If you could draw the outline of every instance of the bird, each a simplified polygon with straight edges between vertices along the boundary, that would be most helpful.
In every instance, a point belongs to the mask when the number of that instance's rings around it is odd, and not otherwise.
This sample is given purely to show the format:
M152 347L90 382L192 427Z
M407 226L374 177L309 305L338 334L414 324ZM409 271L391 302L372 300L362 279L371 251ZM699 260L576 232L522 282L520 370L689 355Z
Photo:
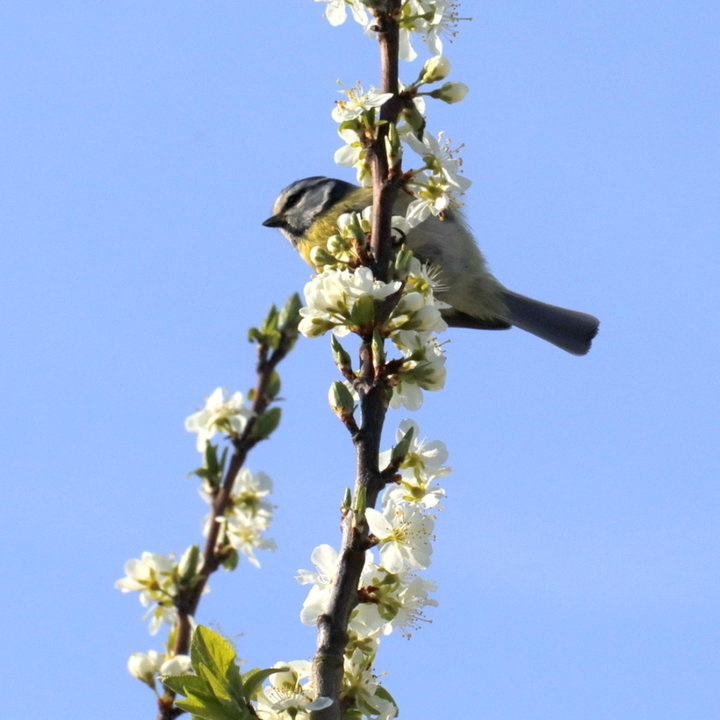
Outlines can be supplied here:
M586 355L599 329L599 320L592 315L539 301L509 290L493 276L459 209L449 209L439 217L431 216L412 228L405 238L406 245L420 261L433 267L437 284L435 292L438 299L450 306L442 311L443 320L451 327L482 329L507 329L514 326L530 333L574 355ZM281 191L272 207L272 215L263 222L264 226L279 229L308 264L313 265L310 255L313 247L324 246L330 236L336 234L338 218L344 213L359 212L372 204L372 189L333 178L313 176L293 182ZM394 206L394 214L403 214L412 199L410 195L401 192Z

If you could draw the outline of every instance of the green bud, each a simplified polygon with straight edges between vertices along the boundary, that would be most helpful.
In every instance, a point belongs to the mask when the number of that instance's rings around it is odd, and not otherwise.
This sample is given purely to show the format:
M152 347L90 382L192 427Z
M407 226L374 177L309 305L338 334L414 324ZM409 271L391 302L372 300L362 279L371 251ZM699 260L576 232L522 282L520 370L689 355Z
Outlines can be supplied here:
M334 362L343 372L352 372L352 363L350 355L343 347L335 335L331 335L331 345Z
M278 325L282 332L287 333L292 332L297 336L297 328L300 318L299 310L303 306L298 294L295 293L289 297L278 316Z
M309 328L305 328L304 334L308 337L319 337L329 330L335 327L336 323L318 318L313 318Z
M399 165L402 159L403 151L402 145L397 132L397 128L395 124L390 124L389 127L388 133L385 138L385 145L388 161L391 166Z
M248 341L260 344L262 343L264 338L263 335L258 328L250 328L248 331Z
M357 245L364 246L367 242L367 235L363 227L363 220L361 214L354 211L351 216L352 220L342 231L351 235Z
M350 416L354 413L355 405L354 398L344 383L340 381L336 381L331 384L328 395L328 401L333 412L342 419Z
M252 434L255 439L261 440L266 438L278 427L281 416L281 408L276 406L267 409L257 418L253 427Z
M418 140L422 140L426 124L426 120L424 116L417 108L414 103L403 110L403 117L413 131Z
M317 269L328 265L334 265L338 263L338 259L330 254L322 246L315 246L310 253L310 259L312 263Z
M268 313L261 326L261 331L265 333L277 331L278 312L276 306L272 304Z
M365 512L367 508L367 489L363 486L359 487L355 498L353 510L364 517Z
M222 480L227 456L228 448L224 448L222 454L218 460L218 446L213 444L208 441L205 448L203 467L188 473L188 477L194 475L208 482L212 488L218 488Z
M352 499L352 494L350 488L346 488L341 505L341 512L346 512L351 509Z
M372 343L371 345L373 361L373 365L376 371L376 373L384 366L386 355L384 348L384 339L381 333L376 329L373 333Z
M407 276L409 272L411 262L414 256L412 252L406 248L402 248L397 252L395 259L395 274L398 279L404 280Z
M276 348L280 342L281 336L277 328L278 318L278 312L276 306L272 305L267 315L261 324L260 328L251 328L248 332L248 340L272 348Z
M432 97L443 101L449 104L457 103L463 100L469 90L468 86L461 82L447 82L444 85L428 94Z
M198 545L191 545L184 553L179 563L178 568L179 579L181 585L187 584L196 576L199 564L200 550Z

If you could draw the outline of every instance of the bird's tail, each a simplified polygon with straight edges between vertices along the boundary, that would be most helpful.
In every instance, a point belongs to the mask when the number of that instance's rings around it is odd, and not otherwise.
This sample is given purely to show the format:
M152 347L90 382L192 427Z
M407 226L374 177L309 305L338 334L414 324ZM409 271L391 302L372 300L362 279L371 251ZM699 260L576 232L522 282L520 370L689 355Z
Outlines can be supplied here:
M507 315L503 318L513 325L537 336L575 355L584 355L589 351L592 340L598 332L599 320L591 315L538 301L508 290L503 290L503 299L508 311Z

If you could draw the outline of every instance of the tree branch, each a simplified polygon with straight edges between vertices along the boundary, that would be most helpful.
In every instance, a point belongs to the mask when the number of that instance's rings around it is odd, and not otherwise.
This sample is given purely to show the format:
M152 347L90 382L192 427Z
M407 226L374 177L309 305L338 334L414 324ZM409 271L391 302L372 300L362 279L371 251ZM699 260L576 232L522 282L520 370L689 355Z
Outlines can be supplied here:
M348 624L351 612L359 602L358 589L368 547L368 529L364 519L358 519L359 513L348 511L343 520L343 534L337 570L326 611L318 617L317 649L313 665L313 679L316 695L330 698L334 702L329 708L312 712L312 720L341 720L343 712L340 700L342 688L344 654L348 640ZM371 246L374 259L373 272L376 278L387 280L392 256L391 218L398 189L399 167L390 167L386 150L386 141L391 123L395 123L402 106L398 93L399 30L396 19L401 0L388 0L387 9L376 14L381 62L381 92L394 94L383 106L377 137L368 151L373 180L373 216L371 232ZM375 372L371 331L361 339L359 377L356 386L360 394L361 424L353 436L356 453L355 499L365 496L367 507L374 507L385 480L377 466L386 408L386 380Z

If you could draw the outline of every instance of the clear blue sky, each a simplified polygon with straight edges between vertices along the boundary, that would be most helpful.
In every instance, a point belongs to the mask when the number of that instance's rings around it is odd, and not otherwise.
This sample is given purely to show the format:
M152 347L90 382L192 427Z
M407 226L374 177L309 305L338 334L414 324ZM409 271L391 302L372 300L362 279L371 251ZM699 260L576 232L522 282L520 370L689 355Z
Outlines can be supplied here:
M720 487L718 483L718 280L720 120L717 1L485 2L466 0L463 11L472 17L448 52L457 78L472 88L465 103L432 109L431 126L464 144L468 217L498 277L514 290L597 314L603 323L591 355L577 359L522 333L449 332L447 389L429 396L417 418L426 435L448 442L452 472L430 577L441 585L432 623L409 641L393 637L384 644L378 662L405 718L468 717L495 720L711 720L720 717ZM278 234L260 226L280 186L311 173L353 177L331 163L338 142L330 113L337 85L377 82L376 49L354 25L332 30L311 0L244 2L25 0L0 7L1 166L0 173L3 441L3 714L8 717L52 716L54 720L152 718L152 695L124 670L128 653L159 647L146 633L137 599L112 589L127 557L181 549L198 538L203 506L185 473L198 465L192 439L182 422L218 384L242 390L251 385L252 354L244 333L269 307L303 286L309 272ZM315 634L297 621L305 590L292 579L317 543L338 543L336 507L354 468L348 437L326 406L326 389L335 377L325 339L301 342L284 369L285 420L275 439L252 454L250 468L269 472L275 483L277 553L265 556L261 572L247 566L214 580L198 619L236 637L240 654L258 665L311 656Z

